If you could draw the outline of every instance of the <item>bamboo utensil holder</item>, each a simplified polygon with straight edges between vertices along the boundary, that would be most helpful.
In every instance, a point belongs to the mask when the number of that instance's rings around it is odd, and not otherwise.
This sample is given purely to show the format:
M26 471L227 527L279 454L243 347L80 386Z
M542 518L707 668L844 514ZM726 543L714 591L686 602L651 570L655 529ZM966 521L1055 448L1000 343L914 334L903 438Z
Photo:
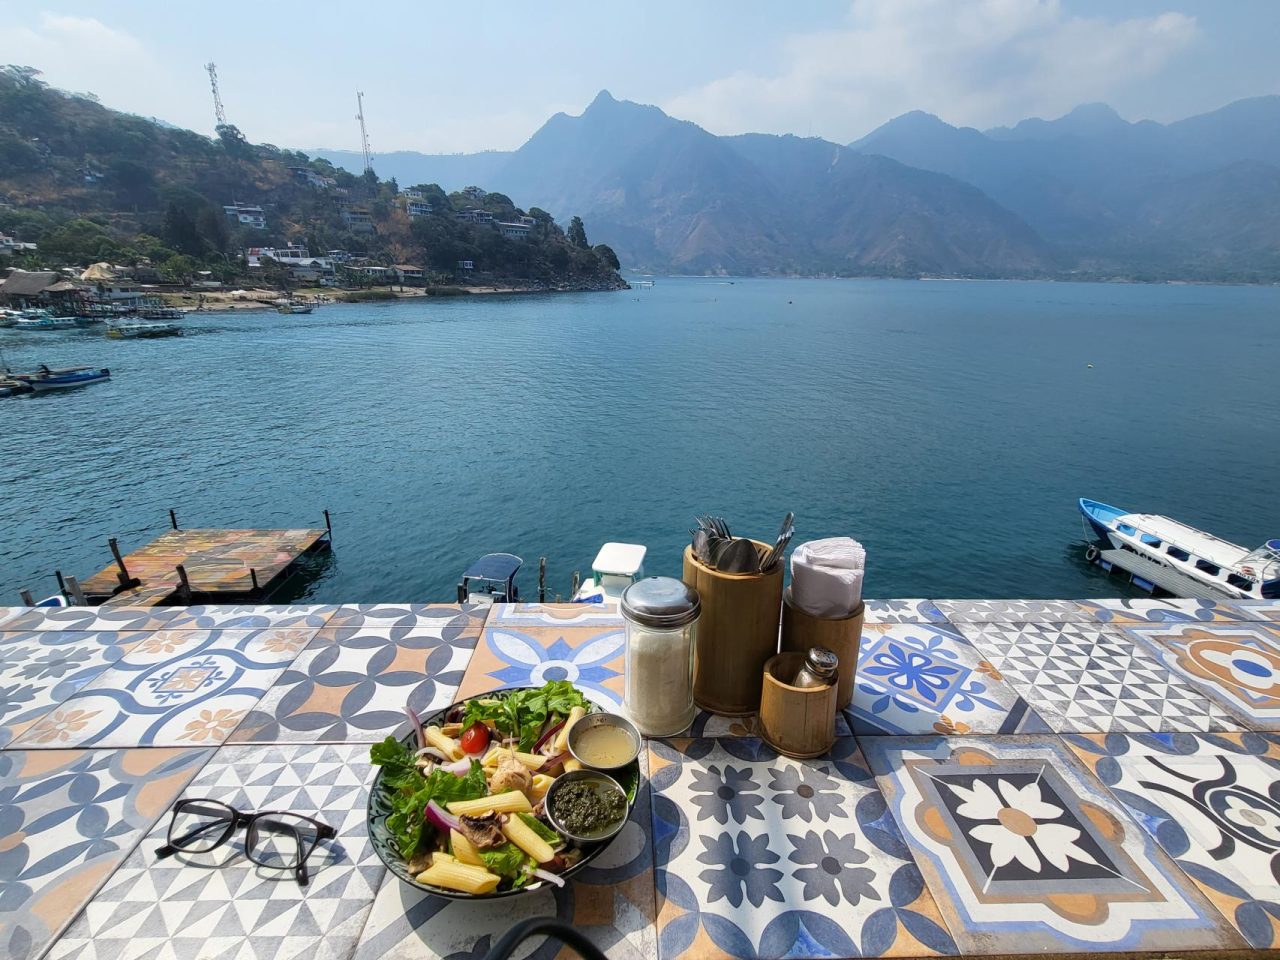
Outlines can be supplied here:
M806 654L798 652L783 652L772 657L764 666L758 728L762 739L780 754L798 758L812 758L826 753L834 743L837 686L833 684L815 687L796 687L790 683L805 662Z
M709 568L694 556L691 547L685 547L683 563L683 581L697 589L703 609L696 633L693 681L694 701L700 708L725 716L743 716L758 712L761 696L760 675L766 661L777 652L784 565L780 563L767 573L749 574L726 573ZM762 556L772 545L752 541Z
M846 618L828 619L813 617L794 605L789 588L784 595L782 622L781 650L805 653L810 647L819 646L832 650L839 658L839 679L836 709L844 709L851 703L857 667L858 653L864 620L865 604L860 602L855 612Z

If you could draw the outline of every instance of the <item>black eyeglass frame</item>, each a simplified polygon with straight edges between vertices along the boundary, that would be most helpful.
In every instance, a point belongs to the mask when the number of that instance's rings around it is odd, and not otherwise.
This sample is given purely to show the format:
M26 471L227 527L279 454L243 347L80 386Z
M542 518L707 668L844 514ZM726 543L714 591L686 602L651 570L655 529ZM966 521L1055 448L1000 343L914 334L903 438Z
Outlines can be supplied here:
M270 869L292 869L300 886L307 886L310 880L305 866L307 860L322 840L330 840L336 837L335 829L314 818L288 811L279 810L244 813L219 800L204 798L182 798L173 805L166 844L156 850L156 857L163 858L179 853L198 854L208 853L226 843L242 826L248 830L244 853L251 862ZM257 827L259 820L285 815L306 821L315 827L316 837L308 843L296 827L284 820L275 820L276 825L287 829L296 843L299 856L295 867L283 867L267 862L253 855L258 836ZM190 831L178 838L173 836L178 816L193 805L212 806L226 812L226 817ZM224 824L221 835L211 846L198 850L189 850L182 845L197 835L213 829L220 823Z

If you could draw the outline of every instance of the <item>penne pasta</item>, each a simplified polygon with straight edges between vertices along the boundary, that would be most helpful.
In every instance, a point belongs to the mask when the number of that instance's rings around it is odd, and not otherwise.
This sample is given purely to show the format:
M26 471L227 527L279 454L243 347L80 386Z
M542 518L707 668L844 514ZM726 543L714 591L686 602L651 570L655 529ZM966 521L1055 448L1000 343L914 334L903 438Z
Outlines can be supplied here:
M581 707L575 706L572 709L562 728L557 735L555 739L555 748L556 752L561 752L567 749L568 735L575 723L585 715L585 710Z
M554 859L555 853L549 844L544 840L518 816L513 816L508 818L502 826L502 832L510 841L539 863L544 863Z
M544 774L535 774L530 788L527 795L531 802L535 802L545 796L546 792L554 781L554 778Z
M461 760L464 754L458 742L449 737L445 736L437 726L432 725L425 728L424 737L428 745L435 747L452 760Z
M460 863L477 866L483 866L483 862L473 844L462 834L456 830L451 830L450 835L451 847L455 858Z
M452 855L441 851L433 852L431 861L432 865L440 863L449 863L456 862L456 858Z
M563 770L566 773L582 769L582 763L575 758L569 757L563 761Z
M484 894L494 890L502 878L480 867L456 862L441 861L435 862L428 869L417 876L417 881L448 889L473 894Z
M492 812L506 813L523 812L532 812L532 807L527 797L517 789L497 795L470 800L454 801L447 804L448 811L454 815L464 815L479 816Z
M514 758L527 768L533 770L541 768L546 762L547 758L540 755L520 752L500 747L494 747L482 760L482 766L487 770L495 769L503 756L510 756Z

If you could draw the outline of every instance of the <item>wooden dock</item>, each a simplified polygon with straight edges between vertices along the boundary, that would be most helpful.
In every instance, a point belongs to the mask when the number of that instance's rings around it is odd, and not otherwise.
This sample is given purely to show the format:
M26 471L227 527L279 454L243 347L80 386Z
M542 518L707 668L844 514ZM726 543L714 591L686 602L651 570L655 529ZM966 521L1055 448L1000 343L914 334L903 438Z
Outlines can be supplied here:
M117 557L117 562L79 583L88 602L135 606L155 606L170 602L222 602L267 596L302 556L330 546L330 532L325 529L185 529L168 531L148 545L126 555Z

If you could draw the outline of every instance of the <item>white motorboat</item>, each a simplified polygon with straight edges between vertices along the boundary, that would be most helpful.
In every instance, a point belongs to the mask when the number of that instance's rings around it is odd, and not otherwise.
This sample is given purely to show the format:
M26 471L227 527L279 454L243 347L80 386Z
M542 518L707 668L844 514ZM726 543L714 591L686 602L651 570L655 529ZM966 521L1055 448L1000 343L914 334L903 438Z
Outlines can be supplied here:
M1250 550L1161 515L1130 513L1110 505L1082 498L1078 503L1090 535L1097 540L1086 548L1086 559L1110 571L1118 569L1127 573L1134 584L1153 593L1159 591L1187 598L1280 599L1280 539L1267 540L1261 547Z
M182 329L177 323L131 319L112 322L107 325L107 336L114 338L141 338L175 336L182 334Z
M584 582L574 594L573 602L586 603L615 603L619 601L623 591L635 581L644 577L643 564L647 550L643 545L607 541L600 549L592 565L592 577Z
M78 325L77 318L73 316L55 317L45 310L39 309L24 311L21 317L14 325L15 329L32 330L42 330L75 329Z

